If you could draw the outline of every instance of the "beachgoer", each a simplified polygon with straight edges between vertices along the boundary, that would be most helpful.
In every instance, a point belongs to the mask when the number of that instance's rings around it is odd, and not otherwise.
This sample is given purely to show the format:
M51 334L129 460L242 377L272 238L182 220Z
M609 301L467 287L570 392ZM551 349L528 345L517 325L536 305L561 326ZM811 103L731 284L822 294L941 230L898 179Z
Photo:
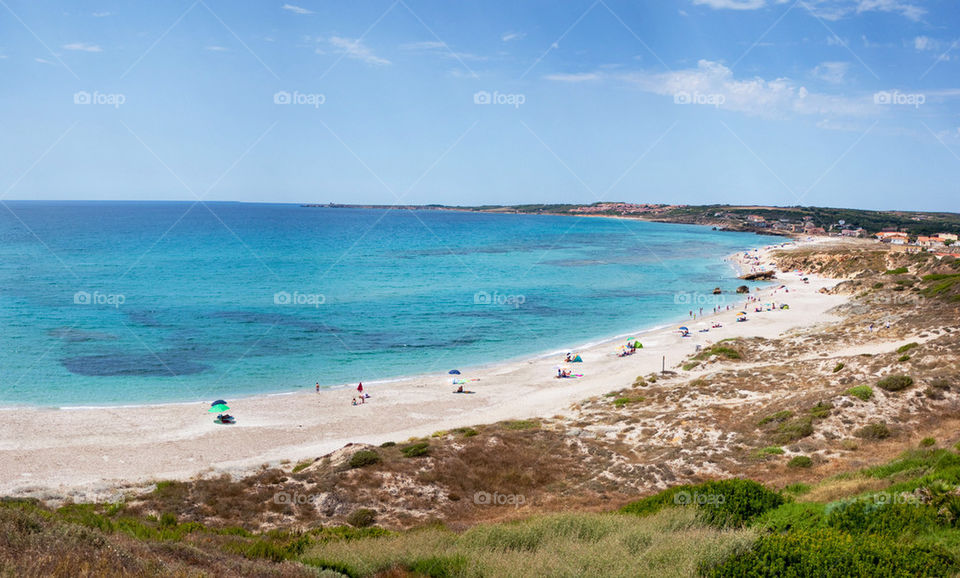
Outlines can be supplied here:
M562 372L559 368L558 371L557 369L558 373L557 378L561 378L562 376Z
M462 385L460 385L456 391L456 393L464 393L464 390Z
M316 386L316 393L319 393L320 389L319 383L317 381Z
M355 396L352 400L352 405L356 406L357 405L357 401Z

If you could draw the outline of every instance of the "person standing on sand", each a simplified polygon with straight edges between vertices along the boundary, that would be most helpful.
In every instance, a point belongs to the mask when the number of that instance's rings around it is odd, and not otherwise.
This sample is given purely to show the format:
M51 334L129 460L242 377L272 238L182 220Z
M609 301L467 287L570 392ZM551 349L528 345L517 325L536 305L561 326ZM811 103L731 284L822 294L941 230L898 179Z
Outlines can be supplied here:
M319 383L317 381L316 386L316 393L319 393L320 389Z

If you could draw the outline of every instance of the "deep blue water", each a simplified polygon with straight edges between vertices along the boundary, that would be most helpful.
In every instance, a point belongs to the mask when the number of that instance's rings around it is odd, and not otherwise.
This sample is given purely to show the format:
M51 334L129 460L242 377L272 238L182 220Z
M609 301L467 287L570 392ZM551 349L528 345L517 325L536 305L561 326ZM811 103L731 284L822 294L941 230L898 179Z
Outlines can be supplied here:
M690 309L682 292L707 294L717 285L729 291L739 284L723 257L735 251L779 241L771 237L712 231L708 228L596 218L313 208L285 205L225 203L7 202L0 214L0 404L87 405L196 400L299 389L433 372L553 351L679 319Z

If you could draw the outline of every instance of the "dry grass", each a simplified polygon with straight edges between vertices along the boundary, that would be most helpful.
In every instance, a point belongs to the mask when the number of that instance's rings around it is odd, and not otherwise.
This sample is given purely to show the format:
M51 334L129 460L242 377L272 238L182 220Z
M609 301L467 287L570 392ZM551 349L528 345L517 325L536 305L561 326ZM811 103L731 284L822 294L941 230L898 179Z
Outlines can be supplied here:
M441 529L428 529L386 537L324 544L310 548L304 558L306 562L349 569L352 575L372 576L385 571L424 568L429 562L446 571L433 574L447 576L610 576L694 576L701 562L714 563L734 552L749 548L755 537L751 530L720 531L699 524L694 509L668 509L647 518L613 514L566 514L535 517L518 523L479 526L460 534Z

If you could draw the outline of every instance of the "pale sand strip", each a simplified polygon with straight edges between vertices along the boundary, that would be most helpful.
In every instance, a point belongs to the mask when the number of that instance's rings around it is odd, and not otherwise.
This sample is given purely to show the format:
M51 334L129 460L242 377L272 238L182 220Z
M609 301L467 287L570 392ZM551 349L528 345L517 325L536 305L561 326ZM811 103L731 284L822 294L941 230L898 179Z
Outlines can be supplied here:
M835 320L826 312L847 298L819 293L821 288L834 286L838 281L811 277L807 285L794 273L779 276L778 283L760 293L761 301L786 302L791 309L757 313L749 306L749 322L736 324L734 315L744 303L743 296L725 295L733 310L682 323L694 330L691 337L681 338L674 327L638 335L645 347L633 356L622 358L613 355L622 340L610 341L580 351L585 363L570 365L585 376L577 379L555 379L562 356L530 359L466 371L462 377L481 379L468 385L475 395L452 395L451 375L427 375L365 387L373 397L364 405L351 407L352 389L314 392L311 384L305 384L305 392L231 400L231 413L239 419L235 426L213 425L207 402L111 409L19 409L0 412L0 495L74 496L78 499L109 499L112 487L161 479L181 479L209 471L239 473L262 464L317 457L351 442L379 444L457 427L507 420L562 414L573 404L589 397L630 386L636 377L660 370L663 355L668 369L675 367L697 347L735 336L775 337L797 327L808 327ZM724 327L700 334L695 323L720 321ZM785 283L790 293L774 290Z

